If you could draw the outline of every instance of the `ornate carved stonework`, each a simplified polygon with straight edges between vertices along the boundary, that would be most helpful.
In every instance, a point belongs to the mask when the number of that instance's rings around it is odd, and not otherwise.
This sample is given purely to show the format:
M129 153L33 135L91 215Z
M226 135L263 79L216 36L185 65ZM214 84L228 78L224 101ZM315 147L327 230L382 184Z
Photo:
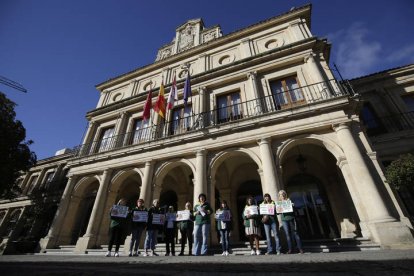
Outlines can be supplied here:
M212 30L212 31L204 33L203 36L203 43L205 43L214 39L218 37L217 36L216 30Z
M192 25L188 24L187 25L184 30L183 29L180 33L179 44L178 43L179 47L178 49L180 53L181 52L190 48L194 46L195 33L195 29Z

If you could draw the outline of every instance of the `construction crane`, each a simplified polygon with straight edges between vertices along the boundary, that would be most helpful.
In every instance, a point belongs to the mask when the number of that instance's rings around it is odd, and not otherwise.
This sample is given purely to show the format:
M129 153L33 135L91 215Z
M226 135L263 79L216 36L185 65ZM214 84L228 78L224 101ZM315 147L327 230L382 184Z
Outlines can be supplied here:
M22 92L27 93L27 90L20 84L9 79L5 77L0 75L0 83L13 88Z

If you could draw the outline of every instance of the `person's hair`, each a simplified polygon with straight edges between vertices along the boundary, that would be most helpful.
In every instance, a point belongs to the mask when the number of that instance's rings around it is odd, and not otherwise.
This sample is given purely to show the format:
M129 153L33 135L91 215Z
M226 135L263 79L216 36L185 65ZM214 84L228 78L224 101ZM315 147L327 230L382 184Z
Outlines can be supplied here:
M170 210L174 211L174 207L173 206L169 206L168 209L169 210Z
M266 193L265 193L263 197L266 198L264 197L269 197L270 200L271 198L270 194Z
M222 200L221 203L222 204L228 205L226 200Z
M185 204L186 207L187 205L187 204L191 206L192 205L190 201L187 201Z
M144 199L138 199L137 202L139 202L144 203Z
M254 200L253 196L249 195L246 199L246 204L249 204L249 199L253 199L252 200L254 204Z
M280 190L278 193L279 196L284 194L285 195L287 196L287 194L285 190Z
M159 201L158 199L154 199L153 201L153 205L155 205L160 202Z
M123 198L119 199L119 200L117 204L118 205L120 205L122 203L126 204L127 202L128 201L124 198Z
M204 197L205 202L207 198L205 194L204 193L200 193L202 194L199 194L198 199L199 201L201 197Z

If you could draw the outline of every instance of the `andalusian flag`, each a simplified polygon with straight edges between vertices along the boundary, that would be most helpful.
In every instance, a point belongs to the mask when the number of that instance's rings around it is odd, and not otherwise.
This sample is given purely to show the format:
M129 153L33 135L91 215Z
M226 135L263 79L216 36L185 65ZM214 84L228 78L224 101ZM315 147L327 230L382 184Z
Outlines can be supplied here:
M162 82L161 84L159 94L156 102L153 108L155 112L157 112L161 117L165 118L166 111L165 107L166 103L165 105L164 90L164 86Z

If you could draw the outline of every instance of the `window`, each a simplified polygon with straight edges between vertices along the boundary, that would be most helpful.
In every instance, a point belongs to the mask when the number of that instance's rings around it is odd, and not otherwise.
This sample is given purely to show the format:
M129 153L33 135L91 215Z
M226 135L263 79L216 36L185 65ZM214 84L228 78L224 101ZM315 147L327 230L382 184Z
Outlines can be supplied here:
M170 134L172 135L186 132L186 131L190 130L191 126L191 105L188 105L184 107L173 108L172 116L170 126Z
M100 140L99 138L99 143L98 152L102 152L108 150L110 150L114 144L114 127L109 127L111 128L104 129L102 130Z
M36 183L38 179L38 175L34 175L36 176L33 176L30 180L28 188L29 188L29 193L31 193L35 187Z
M148 141L150 138L150 129L148 126L148 120L144 121L141 119L137 119L134 124L132 144L137 144L144 141Z
M240 92L234 92L229 94L217 97L217 111L218 123L222 123L234 120L241 119L242 117L242 110L241 105Z
M375 112L370 103L364 103L363 108L360 115L365 126L368 136L370 136L380 134L385 132L385 130L378 118L378 117Z
M48 172L45 178L45 181L43 185L44 185L45 189L48 189L50 185L51 181L52 182L54 175L54 171L50 172Z
M414 95L407 95L403 97L402 97L407 107L408 112L414 112Z
M296 76L292 76L287 78L270 82L270 85L276 110L287 108L303 104L305 101L303 94L300 88L299 89L299 84L298 80Z

